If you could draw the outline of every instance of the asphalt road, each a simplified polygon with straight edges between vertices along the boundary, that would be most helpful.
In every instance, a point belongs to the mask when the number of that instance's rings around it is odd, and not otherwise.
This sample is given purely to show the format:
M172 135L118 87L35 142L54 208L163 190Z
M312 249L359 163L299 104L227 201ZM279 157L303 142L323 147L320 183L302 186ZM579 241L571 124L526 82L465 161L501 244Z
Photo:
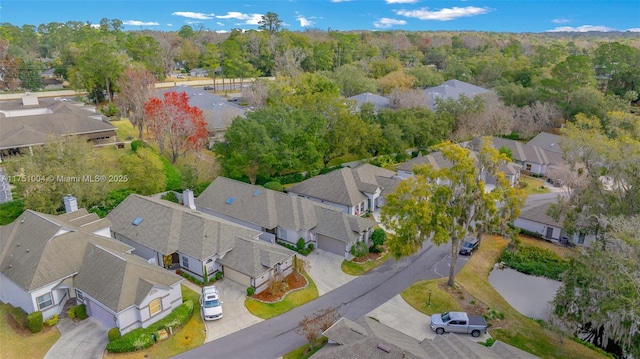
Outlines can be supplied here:
M201 346L176 357L181 359L196 358L242 359L261 358L277 358L307 343L306 339L294 332L301 318L320 309L335 307L343 317L354 320L373 310L390 299L415 282L420 280L437 278L448 276L450 259L450 245L437 247L430 243L413 256L396 261L392 259L376 269L351 281L347 284L328 293L311 302L279 316L259 323ZM457 271L467 261L463 258L459 257Z

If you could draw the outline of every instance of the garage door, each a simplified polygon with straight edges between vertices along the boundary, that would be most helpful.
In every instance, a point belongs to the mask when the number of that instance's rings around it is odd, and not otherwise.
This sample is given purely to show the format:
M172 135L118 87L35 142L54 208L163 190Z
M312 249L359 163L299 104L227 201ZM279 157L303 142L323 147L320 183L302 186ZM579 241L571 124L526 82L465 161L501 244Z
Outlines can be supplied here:
M87 311L89 316L93 317L97 319L102 323L109 329L115 327L115 320L113 315L109 312L91 300L88 300Z
M223 268L224 277L233 281L241 284L248 287L251 286L251 280L249 276L232 269L227 267Z
M318 248L324 250L337 254L344 258L345 255L345 243L341 241L321 235L318 235L317 240Z

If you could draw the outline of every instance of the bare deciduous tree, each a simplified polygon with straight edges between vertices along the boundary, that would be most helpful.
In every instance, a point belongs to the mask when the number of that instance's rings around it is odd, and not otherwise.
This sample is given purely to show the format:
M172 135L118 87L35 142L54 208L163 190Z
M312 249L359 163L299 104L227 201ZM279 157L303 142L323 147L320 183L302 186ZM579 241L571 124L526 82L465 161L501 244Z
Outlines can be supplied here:
M524 138L529 138L534 136L544 130L553 127L555 121L562 116L560 109L556 106L550 103L545 103L537 101L529 106L518 107L512 106L511 108L512 124L512 131L516 132Z
M249 87L243 88L242 93L244 98L249 106L255 109L259 109L266 106L266 102L268 95L268 84L263 80L258 79L252 83Z
M426 99L424 95L421 90L414 89L412 90L403 90L399 88L394 88L391 92L389 96L390 103L390 107L394 109L407 108L426 107Z
M122 111L134 126L137 127L139 132L138 137L142 139L144 124L144 107L146 102L151 98L155 79L153 75L147 70L141 69L127 68L117 82L120 89L120 93L116 100Z
M340 318L338 311L334 308L324 308L310 315L305 316L300 322L298 327L296 328L295 332L305 337L309 342L309 349L313 349L315 346L317 338Z

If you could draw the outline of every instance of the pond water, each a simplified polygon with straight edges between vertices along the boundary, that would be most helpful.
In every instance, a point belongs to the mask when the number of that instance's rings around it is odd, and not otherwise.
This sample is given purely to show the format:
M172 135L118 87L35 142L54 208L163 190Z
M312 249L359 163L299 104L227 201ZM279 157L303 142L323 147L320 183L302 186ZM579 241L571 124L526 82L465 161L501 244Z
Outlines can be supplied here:
M506 301L520 313L531 318L536 319L548 320L549 316L552 311L551 301L561 284L561 282L541 277L527 275L506 267L501 270L496 263L489 276L489 281L496 291L501 294Z

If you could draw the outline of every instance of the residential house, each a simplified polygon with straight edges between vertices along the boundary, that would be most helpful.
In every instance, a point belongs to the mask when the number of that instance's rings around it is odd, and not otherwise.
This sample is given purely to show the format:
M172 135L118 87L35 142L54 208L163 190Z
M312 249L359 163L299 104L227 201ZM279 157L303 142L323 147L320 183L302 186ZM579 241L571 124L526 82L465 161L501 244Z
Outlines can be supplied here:
M112 222L111 232L114 238L135 248L133 252L152 263L179 269L201 280L205 277L211 278L219 271L227 278L247 286L255 287L257 293L266 288L268 280L278 274L288 275L292 270L294 252L282 247L257 240L260 232L195 210L193 195L192 191L185 191L184 200L186 207L168 201L137 195L130 195L106 217ZM165 264L165 257L171 260Z
M313 201L222 177L217 177L194 202L198 210L262 232L260 239L273 243L280 240L294 245L302 237L306 243L312 243L318 248L329 251L350 259L349 249L358 241L369 243L372 230L378 224L374 221L346 214L340 211Z
M244 117L246 110L242 107L234 103L228 101L222 97L206 91L201 87L196 88L185 86L177 86L169 88L158 90L158 96L162 97L165 92L173 91L174 92L185 92L189 98L189 105L196 107L203 111L203 115L204 119L207 124L207 128L209 135L209 142L211 144L224 138L224 134L235 118L240 117Z
M360 94L346 98L349 100L355 101L356 105L356 110L360 111L362 105L366 103L371 103L374 107L374 111L378 112L383 109L390 108L390 100L386 97L374 94L368 92Z
M478 95L484 94L489 92L489 90L458 80L453 79L444 82L438 86L424 89L423 92L427 107L433 111L436 107L436 99L447 100L451 99L454 100L458 100L461 96L465 96L468 98L472 98Z
M544 176L551 165L560 165L562 157L547 151L539 147L530 145L514 140L497 137L492 137L492 146L497 149L505 148L510 150L514 162L522 166L522 170L533 175L540 176ZM481 137L477 137L468 143L473 150L478 150L482 143Z
M562 180L558 178L550 178L556 176L557 172L554 174L552 170L555 167L560 167L563 162L562 151L560 144L560 136L545 132L541 132L528 142L527 145L536 147L542 149L545 153L550 163L545 174L548 181L557 184L562 183Z
M316 176L299 183L287 189L288 194L305 198L337 208L348 214L359 216L367 212L374 212L384 205L386 195L394 191L401 179L397 177L395 172L368 164L362 164L354 168L345 167L325 174Z
M523 208L519 216L514 222L514 226L531 232L540 234L541 238L555 243L566 244L572 243L578 245L589 247L596 236L581 234L567 234L561 220L557 221L547 214L549 207L553 202L546 201L542 203L536 203L532 205L528 205Z
M94 107L80 103L51 99L38 99L37 95L25 94L21 100L0 102L0 159L6 156L30 152L34 146L39 146L47 142L50 138L75 135L81 136L94 144L116 142L116 128L110 124L107 118L96 112Z
M369 317L361 317L355 321L344 318L340 319L329 328L322 333L328 339L328 343L309 358L314 359L340 359L344 358L359 359L474 359L478 358L489 359L510 359L514 358L527 359L532 359L537 357L500 341L496 341L491 347L486 347L466 338L462 335L452 333L437 336L433 339L425 339L421 341L385 325Z
M72 298L86 306L88 315L95 317L108 328L118 327L123 334L139 327L146 327L164 317L182 303L180 283L182 278L148 263L140 257L131 254L132 247L108 237L110 222L82 209L57 216L27 210L11 224L0 227L0 300L21 308L27 312L41 311L45 319L60 313L66 302ZM73 198L67 198L67 207L77 208Z
M451 161L445 159L442 153L438 151L425 155L420 155L410 160L404 162L397 166L397 176L404 179L409 178L414 176L413 170L415 166L422 165L429 165L438 170L445 168L449 168L453 165ZM498 170L504 173L511 186L515 186L519 182L521 166L512 162L500 164ZM486 181L486 188L489 189L495 184L496 179L492 176L481 173L481 178ZM478 161L476 152L472 152L472 155L476 161Z
M191 70L190 69L189 75L192 77L208 77L208 71L204 69L200 68L195 68Z

